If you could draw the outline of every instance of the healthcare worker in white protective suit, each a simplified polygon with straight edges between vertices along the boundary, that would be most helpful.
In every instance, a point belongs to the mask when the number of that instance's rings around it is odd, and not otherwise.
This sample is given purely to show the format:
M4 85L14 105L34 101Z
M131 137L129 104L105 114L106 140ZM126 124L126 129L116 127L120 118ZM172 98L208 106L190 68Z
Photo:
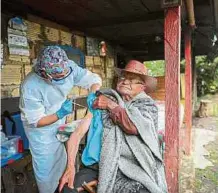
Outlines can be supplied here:
M57 46L48 46L41 51L32 72L26 77L21 86L20 109L25 132L29 140L31 155L32 153L33 166L38 188L40 193L54 193L58 185L60 179L66 167L67 157L64 144L59 142L56 138L56 134L58 126L65 123L66 115L72 113L72 101L66 99L73 86L80 86L93 92L99 89L101 85L101 79L98 75L80 67L73 61L69 60L64 50Z

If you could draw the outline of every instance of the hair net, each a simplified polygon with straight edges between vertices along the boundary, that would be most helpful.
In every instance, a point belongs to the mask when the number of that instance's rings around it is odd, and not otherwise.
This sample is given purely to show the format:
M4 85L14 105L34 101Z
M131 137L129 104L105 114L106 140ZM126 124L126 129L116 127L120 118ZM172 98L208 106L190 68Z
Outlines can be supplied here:
M49 74L62 73L65 69L69 67L69 60L64 50L57 46L48 46L44 48L43 48L39 54L37 61L34 67L34 71L39 75L41 76L41 72L42 70Z

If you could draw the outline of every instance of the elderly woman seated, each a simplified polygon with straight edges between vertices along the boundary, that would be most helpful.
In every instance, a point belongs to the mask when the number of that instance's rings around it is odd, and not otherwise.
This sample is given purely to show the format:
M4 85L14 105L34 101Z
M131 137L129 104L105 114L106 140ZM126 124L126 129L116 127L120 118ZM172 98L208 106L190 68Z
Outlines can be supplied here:
M83 121L71 136L67 144L68 160L68 165L64 174L60 182L60 190L64 188L66 192L88 192L82 188L84 182L88 183L94 180L98 181L97 193L131 193L135 192L142 193L166 193L167 189L165 175L164 166L160 150L157 131L157 121L158 111L154 101L144 92L153 88L155 79L147 75L147 70L143 64L137 61L133 60L126 65L125 69L117 69L119 79L117 84L116 91L111 89L105 90L101 90L93 101L92 108L99 112L100 110L100 119L97 120L95 116L99 116L94 111L92 120L92 113L88 113ZM79 142L88 130L89 128L88 141L85 150L89 149L89 152L93 152L93 155L83 155L83 160L85 167L75 175L75 171L74 167L76 154L78 150ZM96 131L90 131L89 126L93 127L93 120L95 121ZM92 161L84 161L87 160L84 156L94 157ZM89 140L94 140L92 147ZM95 153L99 154L96 159Z

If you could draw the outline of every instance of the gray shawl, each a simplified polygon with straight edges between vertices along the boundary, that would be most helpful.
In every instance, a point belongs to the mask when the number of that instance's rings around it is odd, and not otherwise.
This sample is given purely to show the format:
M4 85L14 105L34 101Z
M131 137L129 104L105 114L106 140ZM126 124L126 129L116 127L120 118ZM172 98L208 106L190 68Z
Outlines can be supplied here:
M102 93L115 99L121 107L125 108L129 118L134 124L137 127L139 135L129 135L123 132L123 130L117 125L115 125L109 117L109 113L103 110L102 116L104 128L102 142L101 156L99 166L99 176L98 193L112 193L116 178L118 168L128 177L133 180L137 181L144 185L151 193L166 193L167 189L164 170L164 166L160 150L157 133L157 108L155 105L153 100L143 92L138 95L130 101L124 102L118 93L111 89L109 90L103 90ZM121 159L121 151L122 143L127 143L127 144L131 151L133 156L128 159Z

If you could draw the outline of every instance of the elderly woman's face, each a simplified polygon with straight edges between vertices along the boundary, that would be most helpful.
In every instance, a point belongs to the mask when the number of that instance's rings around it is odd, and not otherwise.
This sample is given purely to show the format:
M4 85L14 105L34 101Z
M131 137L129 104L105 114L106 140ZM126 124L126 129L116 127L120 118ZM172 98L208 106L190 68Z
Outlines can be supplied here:
M121 77L120 76L117 84L117 88L116 88L119 93L123 96L127 95L128 96L133 97L140 93L140 92L144 91L145 87L145 83L144 82L141 78L142 77L138 76L135 74L124 72Z

